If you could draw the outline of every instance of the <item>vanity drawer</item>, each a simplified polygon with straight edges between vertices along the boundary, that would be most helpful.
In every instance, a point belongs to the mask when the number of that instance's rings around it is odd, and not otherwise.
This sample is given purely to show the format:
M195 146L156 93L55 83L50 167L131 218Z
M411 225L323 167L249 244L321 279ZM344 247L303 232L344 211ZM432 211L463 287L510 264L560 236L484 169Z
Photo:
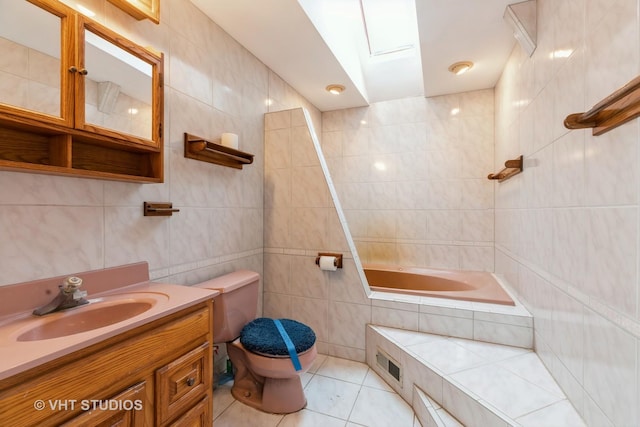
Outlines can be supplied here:
M93 400L83 400L80 404L86 411L69 421L61 425L61 427L74 427L91 426L95 427L112 426L137 426L150 425L153 419L153 412L146 397L147 389L146 382L144 381L135 385L115 396L105 401Z
M156 386L157 416L158 424L163 425L195 404L203 398L211 387L212 376L210 360L210 343L205 343L166 365L156 371Z

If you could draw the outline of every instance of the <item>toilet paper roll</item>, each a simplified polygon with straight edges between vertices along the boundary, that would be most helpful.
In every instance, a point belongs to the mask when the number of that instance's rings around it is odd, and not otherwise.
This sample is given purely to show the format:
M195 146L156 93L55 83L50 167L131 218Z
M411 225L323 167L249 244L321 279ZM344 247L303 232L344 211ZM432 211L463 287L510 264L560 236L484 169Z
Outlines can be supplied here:
M221 137L221 145L232 148L237 149L238 149L238 135L233 133L223 133Z
M336 257L330 256L321 256L320 258L319 265L321 270L331 271L335 271L337 270L336 261Z

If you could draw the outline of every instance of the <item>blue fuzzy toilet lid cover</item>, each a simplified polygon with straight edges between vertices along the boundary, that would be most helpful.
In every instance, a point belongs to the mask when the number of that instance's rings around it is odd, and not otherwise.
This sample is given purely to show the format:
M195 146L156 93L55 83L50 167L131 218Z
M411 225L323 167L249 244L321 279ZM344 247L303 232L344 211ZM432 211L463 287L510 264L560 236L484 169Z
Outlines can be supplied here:
M244 348L251 352L276 356L289 356L289 352L286 344L272 319L268 318L258 318L244 326L241 332L240 341ZM315 334L309 326L291 319L279 319L282 325L293 343L298 354L308 350L315 344L316 338Z

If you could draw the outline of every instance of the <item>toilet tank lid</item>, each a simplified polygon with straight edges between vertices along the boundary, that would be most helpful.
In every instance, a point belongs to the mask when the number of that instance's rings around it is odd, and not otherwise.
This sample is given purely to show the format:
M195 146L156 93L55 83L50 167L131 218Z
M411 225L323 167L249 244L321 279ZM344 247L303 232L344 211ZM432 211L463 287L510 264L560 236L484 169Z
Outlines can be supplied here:
M193 285L193 286L201 288L217 290L222 293L230 292L251 283L259 280L259 274L249 270L239 270Z

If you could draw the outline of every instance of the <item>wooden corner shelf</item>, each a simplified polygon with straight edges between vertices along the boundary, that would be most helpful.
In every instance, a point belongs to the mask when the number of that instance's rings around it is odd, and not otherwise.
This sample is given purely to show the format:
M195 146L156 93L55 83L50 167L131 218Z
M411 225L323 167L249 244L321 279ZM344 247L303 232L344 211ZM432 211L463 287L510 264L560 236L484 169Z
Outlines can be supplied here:
M565 118L564 123L565 127L569 129L576 129L593 128L592 134L596 136L600 135L637 117L640 116L640 75L601 101L587 112L571 114Z
M489 174L488 177L489 180L497 180L501 182L510 178L522 172L523 170L523 157L521 154L517 159L507 160L505 163L505 168L499 172L494 174Z
M215 143L193 135L186 133L184 135L184 157L238 169L242 169L244 165L253 164L254 155Z

